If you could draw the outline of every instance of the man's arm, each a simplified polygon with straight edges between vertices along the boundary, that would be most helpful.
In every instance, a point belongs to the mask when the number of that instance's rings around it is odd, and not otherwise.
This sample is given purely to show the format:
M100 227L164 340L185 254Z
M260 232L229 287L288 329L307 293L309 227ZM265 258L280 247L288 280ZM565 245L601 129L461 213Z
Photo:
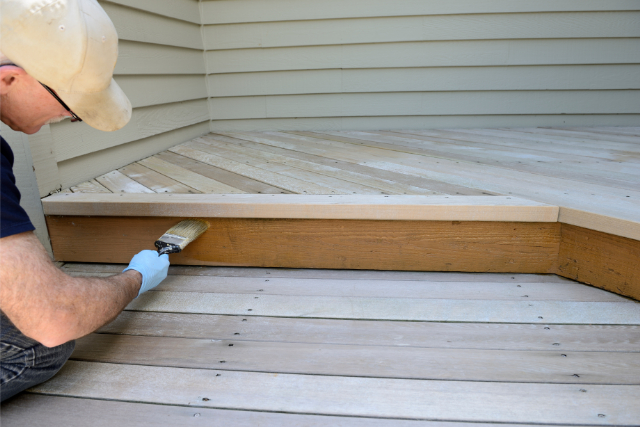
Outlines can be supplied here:
M26 232L0 239L0 308L22 333L48 347L53 347L88 334L94 331L112 320L137 296L143 280L142 274L134 270L106 278L82 277L73 277L66 274L53 264L44 248L33 232Z

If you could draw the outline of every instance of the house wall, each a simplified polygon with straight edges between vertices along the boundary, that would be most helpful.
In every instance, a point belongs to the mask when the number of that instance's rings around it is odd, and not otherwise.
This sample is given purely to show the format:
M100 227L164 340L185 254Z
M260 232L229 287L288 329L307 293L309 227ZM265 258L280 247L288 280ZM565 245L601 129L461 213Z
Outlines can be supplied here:
M202 0L203 33L213 130L320 129L367 129L576 125L637 125L640 118L640 3L636 0L538 0L534 1L482 0Z
M207 103L207 94L200 20L199 3L195 0L114 0L99 2L114 22L119 36L119 57L113 76L131 100L133 111L131 122L121 130L114 132L97 131L85 124L66 121L48 126L29 138L41 196L71 186L208 132L210 115Z

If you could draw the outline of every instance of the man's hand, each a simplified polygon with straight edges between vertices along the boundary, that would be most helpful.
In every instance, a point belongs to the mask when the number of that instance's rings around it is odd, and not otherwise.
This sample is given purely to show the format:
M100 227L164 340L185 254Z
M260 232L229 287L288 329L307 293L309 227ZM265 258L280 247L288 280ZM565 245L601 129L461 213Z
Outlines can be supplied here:
M48 347L53 347L88 334L113 320L142 290L144 273L134 269L109 277L73 277L66 274L52 263L47 253L33 232L26 232L0 239L0 308L22 333ZM160 269L166 277L167 258L156 261L164 266ZM148 283L156 285L162 275L150 274L155 278Z
M142 276L142 284L137 296L155 287L167 277L169 263L169 259L167 254L159 256L156 251L148 250L144 250L134 256L129 265L123 272L123 273L129 270L134 270L140 272Z

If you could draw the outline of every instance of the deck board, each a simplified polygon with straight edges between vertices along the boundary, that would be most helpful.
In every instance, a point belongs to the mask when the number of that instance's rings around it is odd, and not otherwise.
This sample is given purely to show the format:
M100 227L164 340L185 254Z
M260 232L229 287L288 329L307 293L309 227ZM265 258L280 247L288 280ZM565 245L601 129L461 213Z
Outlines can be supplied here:
M44 420L51 426L97 425L106 420L123 425L171 425L212 420L229 425L345 425L451 426L548 425L636 425L640 410L635 403L640 389L640 304L572 281L548 275L434 273L383 271L301 270L219 267L171 267L168 282L136 299L115 321L79 341L71 361L52 379L3 404L3 426L33 425ZM84 264L64 264L66 273L107 275L121 271L122 265ZM384 313L385 320L364 320L363 312ZM535 299L522 303L517 294L527 292Z

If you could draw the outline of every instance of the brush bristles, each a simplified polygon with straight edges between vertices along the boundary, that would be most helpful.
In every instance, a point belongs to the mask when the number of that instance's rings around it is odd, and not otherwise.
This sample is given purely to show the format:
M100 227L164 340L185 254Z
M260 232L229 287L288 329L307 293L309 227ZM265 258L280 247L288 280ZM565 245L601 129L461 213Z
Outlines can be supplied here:
M208 229L209 225L206 221L197 219L191 219L187 220L183 220L171 228L158 240L177 244L183 249L190 243L201 235Z

